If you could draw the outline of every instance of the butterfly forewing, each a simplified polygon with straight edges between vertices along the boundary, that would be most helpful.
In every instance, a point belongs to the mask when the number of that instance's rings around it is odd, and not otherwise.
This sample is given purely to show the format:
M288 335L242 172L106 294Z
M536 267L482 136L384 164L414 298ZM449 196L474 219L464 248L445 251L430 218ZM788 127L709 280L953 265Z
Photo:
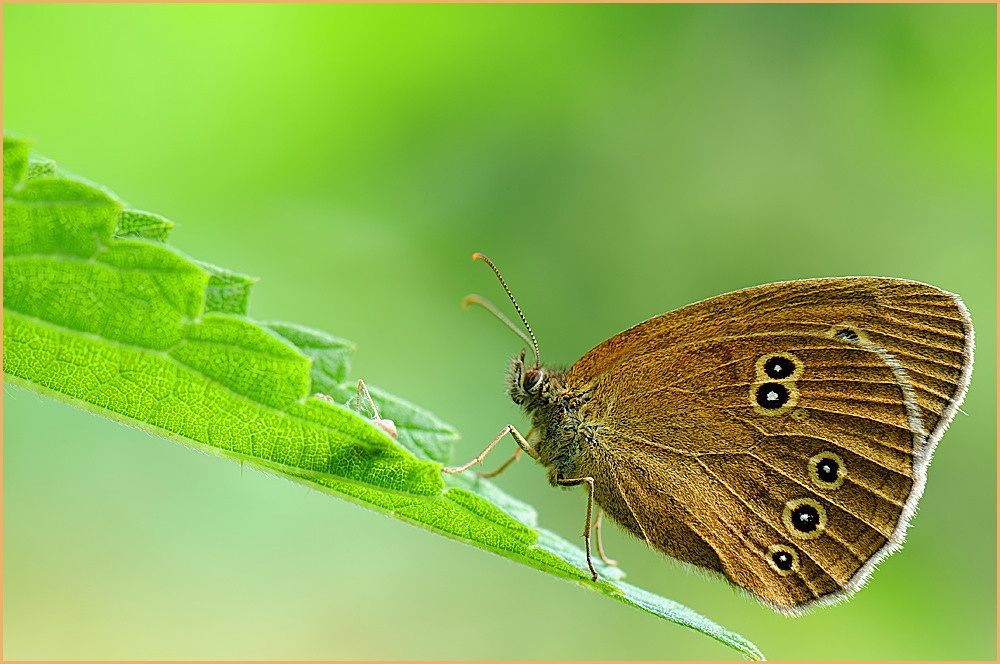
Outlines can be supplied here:
M862 343L868 341L891 352L909 374L929 435L945 426L964 395L972 365L972 324L960 298L927 284L899 279L867 277L849 277L790 281L759 286L714 297L650 319L606 340L583 356L569 371L569 384L584 385L623 360L665 347L717 338L786 331L807 332L817 334L840 333L843 338L855 334Z

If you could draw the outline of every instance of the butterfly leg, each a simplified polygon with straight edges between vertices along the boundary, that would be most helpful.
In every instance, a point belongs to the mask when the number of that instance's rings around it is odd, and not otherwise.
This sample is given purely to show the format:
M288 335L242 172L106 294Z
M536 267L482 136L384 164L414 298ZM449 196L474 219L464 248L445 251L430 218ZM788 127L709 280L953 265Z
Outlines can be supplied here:
M477 472L476 475L482 478L486 479L494 477L500 474L510 466L514 462L518 460L523 453L522 449L518 447L510 458L494 471L488 472Z
M612 566L616 566L619 564L614 560L609 558L604 554L601 532L602 534L602 518L604 512L602 508L598 507L596 519L594 524L594 528L596 539L597 552L604 563Z
M469 462L460 467L450 467L442 468L442 472L448 474L454 474L462 472L474 465L482 462L485 457L500 441L503 437L509 433L514 437L520 449L529 454L533 459L539 460L538 454L534 449L520 433L511 425L507 425L479 455ZM505 463L501 470L506 467Z
M595 482L593 477L583 477L585 478L562 479L556 479L557 483L564 486L572 486L587 483L589 491L585 527L584 533L587 562L593 581L597 581L599 576L593 565L591 550L591 537L590 535L592 523L594 498Z

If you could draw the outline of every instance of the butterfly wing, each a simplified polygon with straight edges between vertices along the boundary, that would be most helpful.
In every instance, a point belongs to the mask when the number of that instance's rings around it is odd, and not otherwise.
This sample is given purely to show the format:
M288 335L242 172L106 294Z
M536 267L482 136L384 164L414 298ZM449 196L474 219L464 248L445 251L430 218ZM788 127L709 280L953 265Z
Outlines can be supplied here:
M703 302L647 321L599 346L570 370L569 380L589 379L590 400L581 414L593 428L595 444L580 458L581 467L597 477L597 501L624 527L672 556L722 573L779 610L793 611L850 594L864 583L877 561L899 546L921 491L932 448L962 398L971 368L971 324L959 300L930 286L895 280L812 280L823 296L804 297L802 281L742 291L736 306L714 311ZM601 348L619 355L615 364L602 363ZM720 334L738 326L737 335Z

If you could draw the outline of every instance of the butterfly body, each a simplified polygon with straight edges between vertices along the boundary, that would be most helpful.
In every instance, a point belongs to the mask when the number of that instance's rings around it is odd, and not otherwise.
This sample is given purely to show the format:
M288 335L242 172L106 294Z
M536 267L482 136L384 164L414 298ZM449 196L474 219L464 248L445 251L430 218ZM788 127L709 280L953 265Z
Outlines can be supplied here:
M765 285L719 296L652 318L601 343L565 372L526 363L524 353L514 359L508 371L508 394L533 419L528 438L554 485L590 478L594 500L625 530L667 555L720 574L777 610L790 613L844 598L864 584L878 560L899 547L922 490L930 455L965 393L972 362L972 327L967 312L958 297L922 283L893 279L864 277L804 280Z

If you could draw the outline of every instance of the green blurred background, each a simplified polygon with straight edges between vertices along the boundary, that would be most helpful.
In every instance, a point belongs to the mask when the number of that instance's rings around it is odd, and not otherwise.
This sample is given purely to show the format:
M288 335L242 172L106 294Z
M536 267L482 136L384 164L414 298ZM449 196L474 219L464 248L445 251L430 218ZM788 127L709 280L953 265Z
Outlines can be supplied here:
M359 343L352 374L427 407L463 432L454 460L470 459L505 423L526 424L502 391L505 366L522 343L481 310L462 312L458 302L470 291L504 301L493 275L469 256L482 250L499 263L539 337L544 360L568 365L598 342L648 317L718 293L781 279L862 274L920 279L964 296L977 327L977 364L966 403L939 447L907 544L850 603L787 619L737 594L722 581L689 573L610 526L605 543L637 585L676 599L752 639L772 659L996 659L996 5L780 6L6 5L3 128L20 132L63 166L115 190L133 205L176 220L172 243L191 256L263 278L252 295L251 316L315 326ZM493 555L9 386L4 395L4 657L8 659L300 658L625 659L729 658L735 653L709 639ZM585 495L548 487L542 467L523 459L497 483L538 507L543 525L578 541Z

